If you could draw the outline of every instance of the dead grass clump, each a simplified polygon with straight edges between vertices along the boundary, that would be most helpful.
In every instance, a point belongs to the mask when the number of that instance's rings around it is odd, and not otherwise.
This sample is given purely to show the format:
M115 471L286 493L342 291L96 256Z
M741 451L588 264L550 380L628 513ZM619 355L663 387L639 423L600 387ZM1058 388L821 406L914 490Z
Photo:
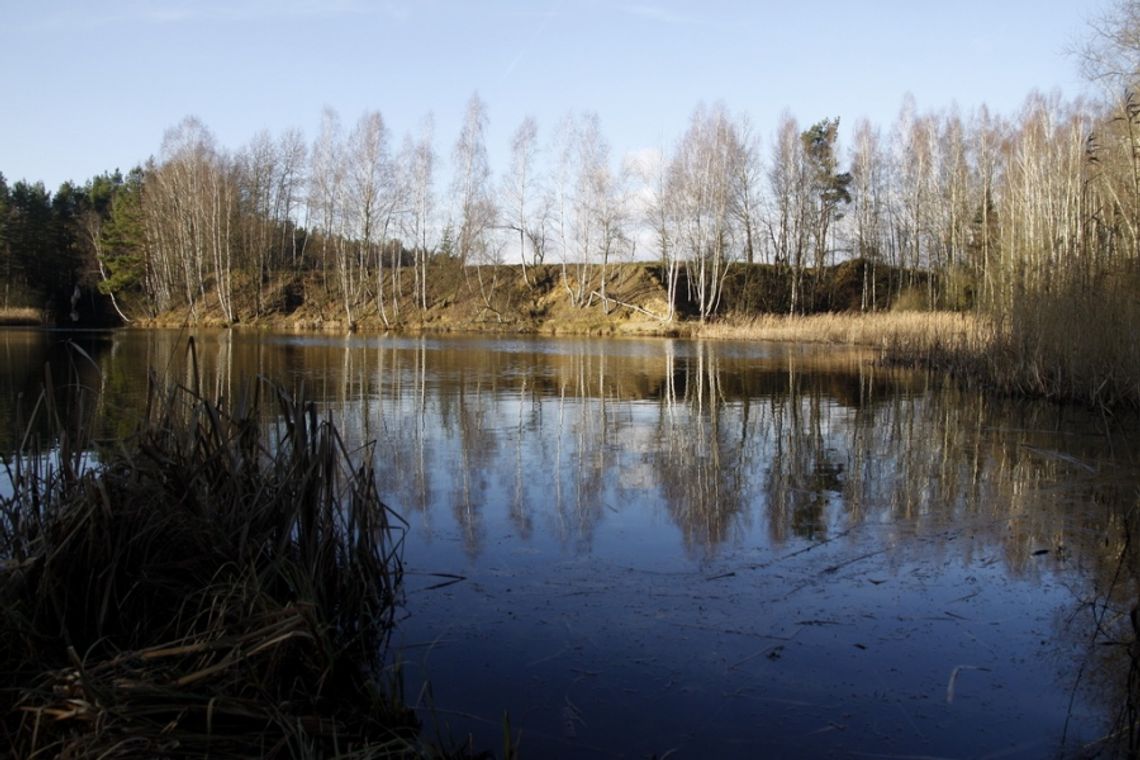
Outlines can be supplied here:
M350 451L329 419L320 419L313 404L261 380L244 403L213 402L185 386L152 393L148 413L131 439L89 451L82 432L62 430L50 448L27 440L7 465L8 487L0 489L0 737L20 757L251 757L378 756L407 753L416 734L416 720L401 699L398 676L385 670L386 647L400 595L402 522L379 498L368 451ZM50 389L35 413L53 415Z
M698 332L701 337L838 344L881 348L893 353L921 355L941 350L948 346L968 346L985 343L989 329L987 323L973 315L954 312L877 312L871 313L842 312L800 316L768 314L727 320L702 326Z
M28 307L6 307L0 309L0 325L7 326L32 326L44 324L44 314L40 309Z

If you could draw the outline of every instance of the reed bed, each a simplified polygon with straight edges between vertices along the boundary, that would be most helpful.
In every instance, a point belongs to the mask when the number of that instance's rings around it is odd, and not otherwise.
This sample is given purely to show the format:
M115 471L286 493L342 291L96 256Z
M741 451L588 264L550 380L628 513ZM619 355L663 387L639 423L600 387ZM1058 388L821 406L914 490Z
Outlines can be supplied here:
M1080 403L1094 408L1140 408L1140 272L1117 271L1093 284L1058 277L1049 292L1012 301L1003 308L994 308L998 329L993 348L984 358L995 384L1014 393Z
M416 755L417 720L402 700L399 674L387 666L387 642L401 598L403 521L379 499L369 450L350 451L332 423L304 399L262 379L239 404L208 400L191 387L153 388L147 412L131 439L91 447L88 431L61 424L51 444L28 439L5 463L9 487L0 491L0 739L18 757L379 757ZM32 414L58 417L49 388Z
M832 313L803 316L771 315L729 319L701 326L696 333L699 337L841 344L879 349L884 363L919 366L952 374L966 382L1016 396L1047 399L1103 409L1140 408L1140 300L1130 293L1114 295L1103 290L1081 291L983 313L929 312Z
M699 337L840 344L882 348L893 351L922 354L946 350L971 350L984 347L992 337L992 330L986 321L972 314L944 311L936 312L899 311L869 313L847 312L795 316L771 314L731 318L699 327Z
M44 322L44 314L40 309L28 307L5 307L0 309L0 326L26 326L39 325Z

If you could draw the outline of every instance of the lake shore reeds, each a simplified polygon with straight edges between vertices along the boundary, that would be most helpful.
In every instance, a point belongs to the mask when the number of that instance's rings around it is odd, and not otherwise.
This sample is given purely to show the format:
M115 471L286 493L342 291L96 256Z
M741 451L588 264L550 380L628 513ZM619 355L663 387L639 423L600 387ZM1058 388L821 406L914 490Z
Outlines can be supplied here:
M952 374L966 383L1013 396L1039 398L1097 408L1140 408L1140 340L1133 326L1140 323L1140 306L1134 297L1108 293L1104 289L1091 293L1082 291L994 313L906 311L867 313L848 312L799 316L771 315L727 319L696 327L694 336L714 339L761 340L861 346L879 350L882 362L898 365L912 365Z
M388 663L387 642L401 598L403 520L380 501L369 451L350 451L330 420L321 418L314 405L266 381L258 381L242 401L208 400L191 387L153 388L147 413L131 439L91 444L84 429L62 424L52 442L27 440L3 465L8 481L0 484L0 739L18 757L377 757L414 755L418 722L402 700L400 675ZM32 414L57 415L49 388Z
M695 334L703 338L820 343L880 348L898 352L929 352L946 346L963 349L984 346L990 332L988 325L973 314L945 311L892 311L867 313L845 312L804 315L766 314L743 317L731 317L696 327Z
M5 308L0 308L0 326L38 326L44 324L44 313L39 309L27 307L7 307Z

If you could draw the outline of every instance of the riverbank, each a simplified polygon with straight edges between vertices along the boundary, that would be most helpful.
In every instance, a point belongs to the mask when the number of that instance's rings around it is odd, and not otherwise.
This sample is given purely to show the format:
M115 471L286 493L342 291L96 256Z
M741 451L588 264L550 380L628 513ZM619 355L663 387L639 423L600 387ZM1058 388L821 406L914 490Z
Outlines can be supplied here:
M228 304L224 309L216 292L209 291L192 306L181 306L153 316L141 316L143 309L135 309L137 324L168 327L190 325L221 327L247 325L281 330L340 332L414 331L598 335L697 335L703 327L716 322L748 321L727 315L790 314L785 269L766 265L737 265L724 281L716 315L701 319L683 271L678 272L671 296L666 274L657 265L640 262L587 268L546 265L537 267L440 265L430 271L424 288L418 291L408 271L390 269L376 281L357 283L346 297L344 284L314 273L298 274L270 281L255 289L248 281L234 281ZM895 304L900 273L881 266L874 274L866 261L853 261L806 274L800 311L813 314L856 310L888 310Z
M801 301L809 313L789 317L787 272L769 265L734 265L725 281L717 313L702 320L682 271L674 285L672 303L661 268L649 263L626 263L602 268L489 266L462 267L455 263L438 265L419 290L409 271L389 269L381 278L357 283L350 298L344 298L344 285L312 273L294 273L256 286L239 278L233 282L225 309L216 291L208 290L192 305L145 317L139 304L119 299L135 327L209 327L335 334L448 333L664 337L811 342L867 346L882 352L882 361L920 366L953 374L964 382L1007 394L1103 408L1140 407L1140 345L1133 325L1140 324L1140 309L1121 284L1122 293L1060 290L1011 310L937 310L922 279L904 282L899 272L856 260L805 275Z
M1134 340L1117 341L1106 332L1077 341L1051 340L1050 336L1064 334L1051 330L1026 331L1020 323L1000 323L986 316L970 312L938 311L890 311L882 312L845 312L807 315L729 315L705 322L680 319L670 322L635 313L584 316L559 322L517 323L464 322L444 319L386 327L368 323L357 325L355 332L419 334L472 333L594 336L599 337L680 337L693 339L817 343L869 348L878 351L882 363L917 367L950 374L964 384L1015 397L1040 398L1106 410L1117 408L1140 409L1140 360ZM337 333L350 332L342 320L272 319L232 326L236 329ZM187 320L164 318L145 323L153 327L186 327ZM210 327L226 327L223 322L206 320L194 324Z

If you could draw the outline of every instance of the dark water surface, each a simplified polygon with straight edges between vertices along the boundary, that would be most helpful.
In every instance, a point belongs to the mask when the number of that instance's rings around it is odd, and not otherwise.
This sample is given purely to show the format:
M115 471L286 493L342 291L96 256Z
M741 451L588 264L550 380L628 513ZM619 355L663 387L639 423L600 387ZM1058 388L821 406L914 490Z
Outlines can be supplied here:
M333 411L350 442L373 441L385 500L407 517L407 610L394 638L407 672L408 698L423 703L425 722L500 752L504 710L526 757L1067 757L1096 753L1104 737L1134 721L1129 613L1137 602L1137 563L1127 538L1139 503L1135 424L1044 404L1005 401L958 390L938 377L881 368L867 352L788 345L671 340L325 337L213 332L195 334L203 390L233 397L257 374L299 386ZM102 436L122 436L138 419L149 367L171 380L189 378L184 334L173 332L63 333L0 330L0 415L6 451L40 385L45 358L61 362L61 340L74 337L99 368L86 376L102 388L93 412Z

